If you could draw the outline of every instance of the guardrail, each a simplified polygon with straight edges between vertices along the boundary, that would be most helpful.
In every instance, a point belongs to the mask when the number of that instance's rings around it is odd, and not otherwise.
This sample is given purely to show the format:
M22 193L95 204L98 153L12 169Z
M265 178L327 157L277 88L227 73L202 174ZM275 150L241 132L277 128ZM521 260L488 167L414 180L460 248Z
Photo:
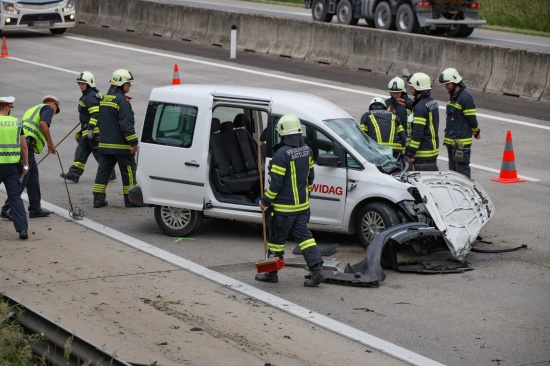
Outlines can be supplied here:
M415 72L424 72L431 76L435 83L440 71L448 67L457 67L470 89L517 96L529 99L550 102L550 53L476 44L459 40L358 27L354 27L254 14L247 14L141 0L78 0L77 4L77 22L114 29L230 48L230 27L235 24L238 28L237 49L272 55L283 56L310 62L328 64L385 74L391 77L408 75Z

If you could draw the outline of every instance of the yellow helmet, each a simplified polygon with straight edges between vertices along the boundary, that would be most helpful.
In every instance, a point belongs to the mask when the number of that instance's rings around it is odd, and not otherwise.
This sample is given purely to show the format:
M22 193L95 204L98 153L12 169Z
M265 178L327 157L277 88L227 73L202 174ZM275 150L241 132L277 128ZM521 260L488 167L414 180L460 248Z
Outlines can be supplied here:
M405 87L405 83L403 79L399 77L394 77L388 84L388 91L391 92L406 92Z
M91 87L95 87L96 85L94 81L94 76L91 72L87 71L83 71L76 79L77 83L83 83L87 84Z
M131 83L135 81L131 72L125 69L119 69L115 71L114 71L112 75L111 81L111 85L121 86L128 82Z
M278 122L276 128L280 136L284 136L294 134L301 134L301 127L300 120L295 116L290 114L286 114L281 117Z
M431 90L431 79L427 74L420 72L414 74L410 77L408 81L408 85L414 87L415 90L420 91L424 91Z
M441 84L445 84L452 83L459 84L462 80L462 78L458 72L455 68L446 68L439 76L439 81Z

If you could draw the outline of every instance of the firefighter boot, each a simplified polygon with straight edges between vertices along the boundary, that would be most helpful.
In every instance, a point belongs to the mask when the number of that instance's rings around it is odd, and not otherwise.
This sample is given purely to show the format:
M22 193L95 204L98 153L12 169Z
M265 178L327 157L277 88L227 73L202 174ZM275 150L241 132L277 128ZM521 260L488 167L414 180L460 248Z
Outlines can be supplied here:
M105 206L109 205L108 204L106 200L106 194L104 193L94 193L93 196L94 194L93 204L94 208L99 208Z
M302 251L302 253L310 271L311 275L304 283L304 286L309 287L315 287L319 285L324 279L323 270L323 260L320 252L317 246L315 245Z
M256 281L272 283L278 283L278 271L271 271L273 272L268 272L264 273L256 274L255 279Z
M323 269L323 263L318 263L320 264L316 264L313 268L310 268L310 274L311 272L310 278L306 279L304 283L305 288L306 287L315 287L319 285L324 280Z

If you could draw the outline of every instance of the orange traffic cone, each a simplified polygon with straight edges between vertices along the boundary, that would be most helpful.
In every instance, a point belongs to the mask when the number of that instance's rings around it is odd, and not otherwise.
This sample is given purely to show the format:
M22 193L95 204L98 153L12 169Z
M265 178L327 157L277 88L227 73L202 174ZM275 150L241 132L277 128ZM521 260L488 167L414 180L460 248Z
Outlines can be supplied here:
M506 141L505 145L505 149L503 155L503 159L501 167L500 176L497 178L492 178L490 179L497 182L506 183L510 183L525 182L525 180L518 178L515 165L515 158L513 149L511 131L507 131Z
M179 85L181 84L180 81L178 66L179 65L175 64L174 69L173 76L172 85Z
M2 43L0 57L4 58L5 57L9 57L8 51L6 43L6 38L4 37L3 36Z

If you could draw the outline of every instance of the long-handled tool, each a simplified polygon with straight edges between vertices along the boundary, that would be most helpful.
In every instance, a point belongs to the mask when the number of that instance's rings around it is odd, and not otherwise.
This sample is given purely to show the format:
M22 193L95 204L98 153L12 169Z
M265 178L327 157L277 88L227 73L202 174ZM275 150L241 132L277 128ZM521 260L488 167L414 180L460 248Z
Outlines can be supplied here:
M69 131L55 146L55 148L57 148L79 125L80 127L80 122L78 122L78 124ZM48 151L46 155L39 161L38 161L37 165L38 165L50 154L49 151Z
M68 196L70 207L69 215L75 219L75 220L79 220L83 218L85 216L85 212L81 209L76 207L73 207L72 203L67 184L65 177L64 180ZM65 175L59 155L59 153L55 153L58 157L58 158L63 175L64 177Z
M283 268L285 264L283 260L278 257L268 258L268 247L267 242L266 225L265 212L263 209L262 212L263 238L265 256L264 260L259 261L255 263L256 267L258 273L277 271ZM264 194L263 184L262 161L261 157L260 140L260 135L258 134L257 144L258 152L257 150L258 158L258 167L260 178L260 197Z

